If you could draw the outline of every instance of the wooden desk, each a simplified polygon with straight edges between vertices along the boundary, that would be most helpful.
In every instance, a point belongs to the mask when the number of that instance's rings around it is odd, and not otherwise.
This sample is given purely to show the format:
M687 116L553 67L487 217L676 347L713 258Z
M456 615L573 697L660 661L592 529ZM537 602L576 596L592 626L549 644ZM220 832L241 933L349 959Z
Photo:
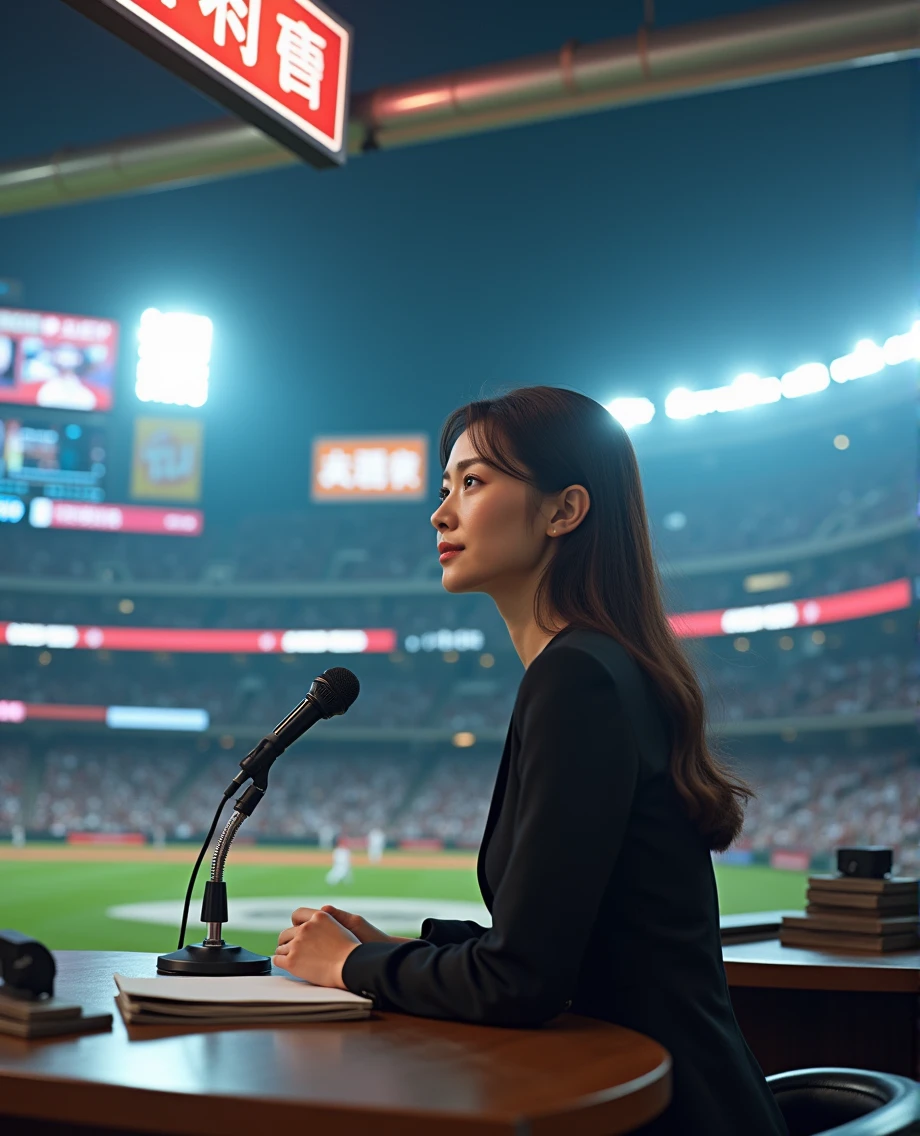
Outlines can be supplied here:
M125 1027L114 1003L114 972L137 976L155 974L155 954L57 951L57 995L82 1004L86 1012L115 1012L111 1033L27 1042L0 1036L0 1130L6 1135L61 1132L60 1122L86 1126L65 1131L84 1134L102 1125L108 1134L154 1132L210 1136L243 1133L326 1131L345 1136L569 1136L605 1136L632 1131L664 1111L671 1094L670 1057L659 1044L633 1031L574 1015L564 1015L539 1030L501 1029L377 1012L369 1021L284 1026L279 1028Z
M915 1077L920 1076L918 1037L920 1019L920 951L904 951L881 956L822 952L781 946L777 939L759 942L723 946L723 957L734 1009L744 1035L766 1074L819 1065L851 1066Z

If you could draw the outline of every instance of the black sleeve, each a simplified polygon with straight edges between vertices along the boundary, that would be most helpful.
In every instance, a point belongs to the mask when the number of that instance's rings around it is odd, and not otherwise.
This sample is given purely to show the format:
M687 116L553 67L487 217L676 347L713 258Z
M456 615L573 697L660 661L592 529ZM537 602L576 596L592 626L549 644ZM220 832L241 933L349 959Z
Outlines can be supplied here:
M367 943L353 949L342 970L347 988L374 998L378 1006L424 1016L503 1025L537 1025L557 1015L572 997L583 953L624 837L638 772L638 752L613 679L604 667L586 651L561 645L536 657L523 678L515 711L521 733L519 774L521 786L512 851L492 903L493 927L463 942L437 945L422 938L405 944Z
M429 918L422 923L419 938L435 945L458 944L468 940L481 937L487 929L471 920L448 920Z

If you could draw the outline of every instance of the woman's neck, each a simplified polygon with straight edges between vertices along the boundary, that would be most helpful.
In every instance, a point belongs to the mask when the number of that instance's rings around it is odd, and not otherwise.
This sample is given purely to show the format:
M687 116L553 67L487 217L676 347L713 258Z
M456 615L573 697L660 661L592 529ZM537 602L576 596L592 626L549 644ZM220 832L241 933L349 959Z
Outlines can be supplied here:
M515 594L510 594L499 599L493 596L500 614L505 622L515 649L526 669L557 633L563 629L563 623L554 612L544 614L544 623L553 630L545 631L538 625L534 615L534 594L525 588Z

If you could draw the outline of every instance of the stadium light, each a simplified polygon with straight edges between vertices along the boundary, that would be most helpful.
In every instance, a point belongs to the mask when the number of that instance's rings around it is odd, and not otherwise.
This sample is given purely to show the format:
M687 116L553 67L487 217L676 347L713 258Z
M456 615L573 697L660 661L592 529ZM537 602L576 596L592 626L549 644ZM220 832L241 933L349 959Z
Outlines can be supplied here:
M693 391L683 388L676 388L665 399L665 412L669 418L684 419L718 412L723 413L779 401L782 396L781 381L775 377L762 377L752 373L739 374L729 385L705 390Z
M885 363L889 366L893 366L916 359L920 359L920 321L916 321L909 333L888 337L883 346L883 355Z
M805 363L783 374L781 379L748 373L740 375L730 384L703 390L692 390L685 387L674 388L666 397L664 407L666 416L673 419L688 419L718 412L729 412L817 393L828 388L831 380L842 383L876 374L885 368L920 359L920 319L907 333L888 337L881 348L871 339L860 340L851 353L834 359L828 367L821 363Z
M605 407L612 416L617 419L626 430L649 423L656 413L655 406L649 399L642 397L617 397L606 403Z
M684 387L674 388L665 398L665 414L672 419L687 419L698 416L700 412L697 408L694 398L694 392Z
M154 307L143 311L138 331L138 359L136 373L136 394L141 401L193 407L203 406L207 399L213 329L212 321L208 317L179 312L162 312Z
M830 383L830 374L826 365L819 363L806 363L784 374L781 379L781 387L783 396L787 398L795 398L818 392L827 388Z
M842 383L864 377L880 372L885 366L884 352L872 339L863 339L858 342L852 353L833 360L830 365L830 373L835 382Z

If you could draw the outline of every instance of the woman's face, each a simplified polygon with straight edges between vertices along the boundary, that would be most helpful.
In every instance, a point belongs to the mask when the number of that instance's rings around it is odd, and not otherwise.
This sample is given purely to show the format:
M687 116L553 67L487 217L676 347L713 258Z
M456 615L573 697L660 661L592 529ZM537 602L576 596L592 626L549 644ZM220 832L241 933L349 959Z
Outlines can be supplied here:
M493 595L531 576L550 551L550 541L547 537L548 522L542 511L533 516L532 488L524 482L496 470L481 459L472 446L468 433L464 431L452 448L441 489L441 503L430 518L438 533L439 553L443 544L462 546L462 550L441 559L443 588L450 592L483 592Z

